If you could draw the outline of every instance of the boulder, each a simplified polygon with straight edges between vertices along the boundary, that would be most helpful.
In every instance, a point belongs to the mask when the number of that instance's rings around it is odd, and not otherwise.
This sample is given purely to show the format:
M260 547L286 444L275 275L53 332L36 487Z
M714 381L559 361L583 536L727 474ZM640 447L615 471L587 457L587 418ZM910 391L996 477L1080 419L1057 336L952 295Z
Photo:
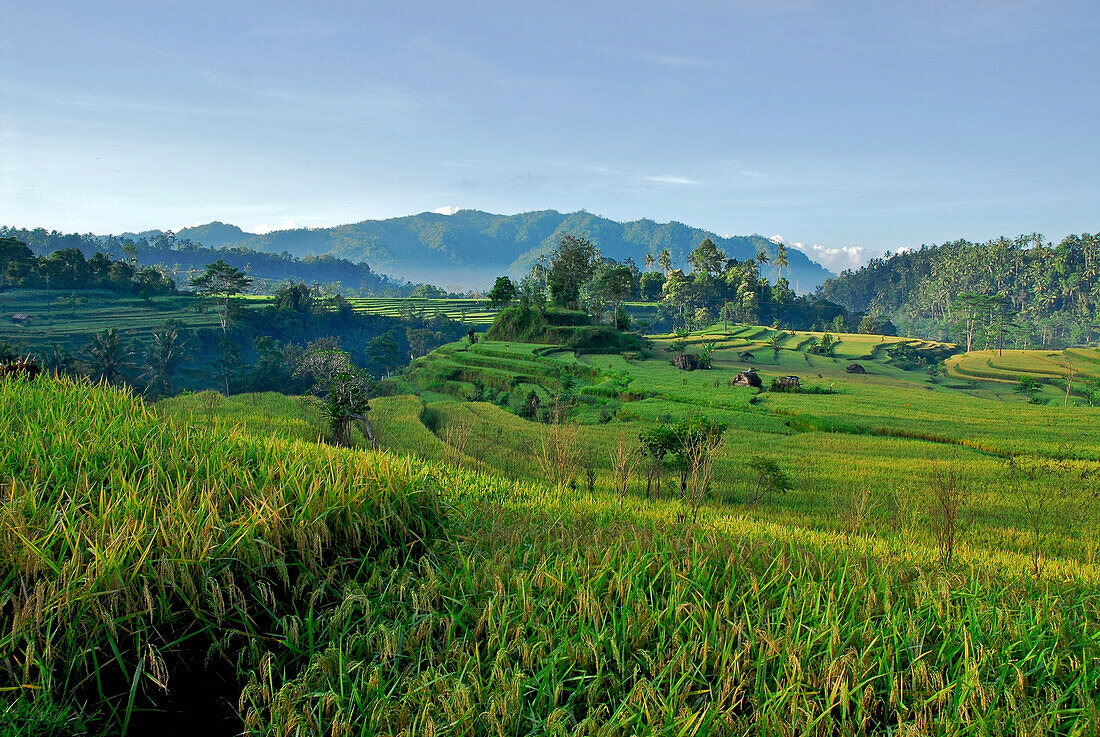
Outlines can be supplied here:
M861 364L857 363L852 363L845 368L846 372L852 374L867 374L866 370Z

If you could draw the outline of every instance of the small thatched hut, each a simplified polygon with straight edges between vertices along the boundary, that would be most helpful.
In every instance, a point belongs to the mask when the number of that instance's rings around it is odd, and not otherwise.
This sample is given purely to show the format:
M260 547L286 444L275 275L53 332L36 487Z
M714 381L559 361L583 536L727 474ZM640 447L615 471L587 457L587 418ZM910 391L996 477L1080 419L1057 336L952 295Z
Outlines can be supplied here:
M762 387L762 381L759 375L752 368L738 373L731 383L734 386L746 386L759 388Z
M754 354L750 351L744 351L739 354L740 359L747 362L750 362L755 360Z
M790 375L777 379L777 385L782 389L786 391L792 391L800 388L800 379L798 376Z
M11 322L18 324L25 324L33 320L33 316L25 313L16 313L11 316Z
M867 374L866 370L861 364L857 363L852 363L845 368L846 372L852 374Z
M699 356L687 353L677 353L670 363L680 370L691 371L706 368L703 362Z

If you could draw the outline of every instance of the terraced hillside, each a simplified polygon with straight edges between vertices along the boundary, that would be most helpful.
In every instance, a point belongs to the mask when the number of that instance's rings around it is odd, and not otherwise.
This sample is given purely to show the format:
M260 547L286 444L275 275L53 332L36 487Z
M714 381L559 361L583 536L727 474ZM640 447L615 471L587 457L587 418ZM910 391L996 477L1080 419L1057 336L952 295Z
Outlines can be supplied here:
M1002 396L1010 394L1025 376L1040 383L1035 400L1044 403L1093 403L1095 390L1100 379L1100 349L1077 347L1060 351L1036 350L976 351L953 357L946 363L950 375L983 387L993 395Z
M8 343L23 350L32 350L57 344L73 349L83 346L90 335L112 327L130 337L146 339L153 330L161 328L167 320L175 320L190 328L216 327L219 323L217 310L206 308L189 296L157 296L147 300L137 297L121 297L112 292L87 290L71 294L48 293L44 290L14 290L0 293L0 343ZM28 314L33 319L25 324L13 323L11 316L17 313Z
M488 308L486 301L481 299L391 298L372 297L349 299L356 311L368 314L374 314L398 318L403 317L418 317L431 318L438 315L474 326L486 326L491 324L498 310Z
M370 413L386 452L330 448L315 400L269 395L184 395L151 408L123 393L54 379L0 381L0 487L8 491L0 526L0 688L0 734L287 734L584 735L1087 734L1100 716L1100 571L1098 523L1091 480L1100 470L1094 411L979 398L892 365L873 341L850 340L843 359L807 353L809 335L783 336L778 356L765 343L772 331L743 327L687 337L689 352L715 342L711 370L683 372L668 364L670 337L641 354L576 356L553 347L483 341L448 346L414 365L405 394L374 398ZM728 422L708 497L697 517L685 513L672 464L661 471L666 483L649 494L639 466L622 493L614 488L614 449L663 422L701 414ZM575 425L533 422L490 402L527 386L551 403L573 396ZM807 387L835 393L762 392L725 383L750 360L765 379L798 372ZM961 518L951 560L944 560L942 490L958 495ZM757 498L759 458L771 459L786 476L789 490ZM541 458L562 438L573 477L550 485ZM481 388L483 401L460 401L455 393ZM868 373L848 374L850 356L859 356Z

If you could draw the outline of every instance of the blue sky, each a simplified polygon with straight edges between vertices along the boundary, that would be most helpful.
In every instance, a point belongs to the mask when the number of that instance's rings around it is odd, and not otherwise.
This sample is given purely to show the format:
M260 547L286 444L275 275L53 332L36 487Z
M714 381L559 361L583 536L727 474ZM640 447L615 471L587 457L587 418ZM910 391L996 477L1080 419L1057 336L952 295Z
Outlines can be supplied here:
M184 226L219 218L251 230L336 224L455 206L507 213L537 209L586 210L617 219L673 219L727 234L781 235L835 270L888 250L963 237L978 239L1038 230L1052 239L1100 227L1100 5L1093 2L954 1L841 3L788 0L709 2L177 2L0 2L0 224L101 232Z

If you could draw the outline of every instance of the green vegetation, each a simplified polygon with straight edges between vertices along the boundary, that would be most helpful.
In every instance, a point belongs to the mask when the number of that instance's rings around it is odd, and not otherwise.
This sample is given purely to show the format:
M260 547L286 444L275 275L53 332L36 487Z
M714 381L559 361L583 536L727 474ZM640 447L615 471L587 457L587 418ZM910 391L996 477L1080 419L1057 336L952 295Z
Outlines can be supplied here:
M1100 326L1096 319L1100 288L1100 234L1067 235L1056 247L1037 234L973 243L962 240L872 259L868 265L826 281L819 291L821 296L855 311L872 313L889 319L904 333L943 340L954 340L970 349L1063 347L1100 339Z
M353 298L348 300L356 311L365 314L401 318L431 319L441 317L472 326L483 327L491 324L498 310L489 306L486 299L466 298Z
M687 330L708 325L718 319L728 328L729 322L766 322L776 325L844 331L847 319L859 322L858 316L849 316L844 308L815 297L797 296L787 280L778 275L774 285L761 275L761 269L769 260L768 250L762 247L747 259L730 258L707 236L687 257L693 271L674 269L669 249L662 249L658 259L647 253L645 273L641 272L631 257L619 262L603 253L591 240L566 233L557 241L555 250L537 261L519 285L518 295L523 305L549 303L561 308L587 311L597 324L604 323L603 314L610 308L612 325L621 330L630 329L632 320L625 304L638 297L660 303L654 313L643 320L648 330ZM779 244L777 259L785 265L789 263L786 248ZM659 261L662 272L649 271Z
M687 373L668 365L667 339L656 339L652 358L566 353L549 346L484 341L448 345L418 362L421 369L459 355L473 373L494 371L540 390L620 403L614 420L601 424L578 399L573 418L590 424L539 424L484 402L461 402L434 391L372 399L370 414L385 454L371 453L358 433L340 450L313 442L326 427L319 402L264 394L226 398L210 393L168 399L153 413L125 394L50 379L0 384L6 477L5 552L11 607L1 623L9 682L41 687L3 693L12 724L143 733L198 707L190 681L197 667L203 709L248 734L411 733L458 734L662 734L1033 733L1084 734L1098 716L1097 527L1088 479L1100 466L1095 449L1038 433L1056 412L1067 436L1091 421L1091 410L983 399L892 366L883 345L904 340L840 334L835 358L784 347L773 360L771 341L806 347L810 336L741 326L680 337L689 347L713 342L712 369ZM807 384L836 386L832 395L771 394L727 385L748 346L764 379L800 370ZM548 486L540 461L554 427L568 448L566 474ZM716 439L710 483L693 487L691 437ZM616 445L640 446L648 436L649 458L625 465L614 458ZM988 428L980 450L966 427L953 437L953 425L969 413ZM865 376L843 371L855 357L868 366ZM647 467L668 478L646 489ZM900 414L912 427L889 426L888 417Z
M643 346L639 336L623 333L608 325L595 325L585 312L552 308L540 310L526 305L507 308L500 313L486 337L490 340L559 345L576 351L594 353L619 352L623 350L638 350Z
M1100 719L1100 512L1095 501L1100 449L1091 439L1100 357L1098 350L968 352L952 344L864 333L787 330L730 322L641 339L582 312L524 302L502 309L489 333L431 348L410 331L408 350L427 353L380 383L380 397L349 356L397 366L400 349L390 332L359 342L346 354L322 337L303 354L292 340L367 317L340 303L319 302L303 285L235 314L229 335L260 315L289 341L260 343L251 373L291 390L292 364L321 378L322 399L264 392L183 394L149 406L127 392L54 377L0 379L0 674L0 733L144 734L169 727L244 735L452 735L1089 734ZM550 293L591 307L592 287L618 267L589 257L587 278ZM102 377L133 359L105 333L97 348ZM696 260L701 273L718 259L704 247ZM735 383L750 368L761 386Z
M424 470L410 463L224 427L170 424L126 394L63 380L47 379L0 381L0 454L5 501L0 518L0 567L5 606L0 611L0 663L8 712L24 722L0 726L4 734L52 733L58 719L100 725L113 732L147 733L156 718L147 710L183 708L210 718L226 713L240 688L239 675L261 667L270 644L280 641L280 660L309 658L307 634L321 608L339 606L345 582L355 580L378 558L404 559L441 534L442 511ZM179 705L173 693L201 701Z
M296 258L284 253L269 253L246 248L224 246L249 235L232 226L188 228L177 233L156 231L125 236L97 236L85 234L64 234L43 229L22 229L0 226L0 238L13 238L28 245L33 253L42 257L69 250L79 251L86 259L104 258L157 270L183 285L211 263L221 259L236 268L248 271L260 291L271 293L287 283L302 281L312 285L326 285L334 291L348 295L404 296L413 292L415 285L394 280L374 272L366 263L355 263L326 254ZM3 285L3 250L0 248L0 289Z

